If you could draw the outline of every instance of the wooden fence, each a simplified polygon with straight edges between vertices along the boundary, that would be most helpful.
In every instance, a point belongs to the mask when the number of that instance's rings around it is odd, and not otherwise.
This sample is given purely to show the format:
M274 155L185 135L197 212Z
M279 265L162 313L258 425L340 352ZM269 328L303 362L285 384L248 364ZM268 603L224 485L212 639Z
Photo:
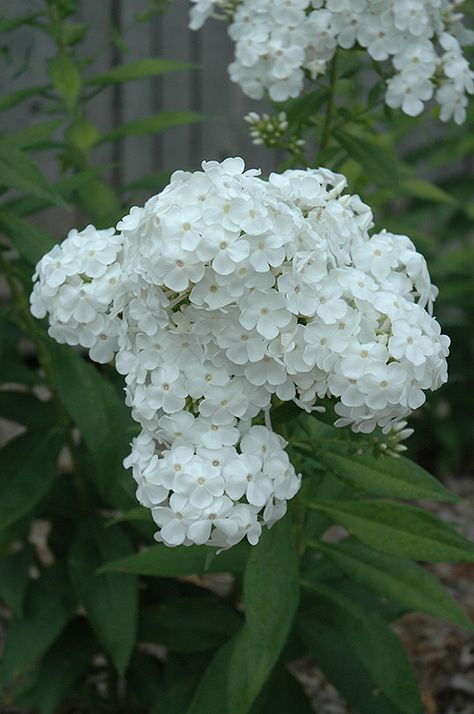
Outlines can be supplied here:
M88 23L90 28L85 45L86 54L98 57L89 72L99 74L114 66L139 59L157 57L198 64L200 69L172 73L153 78L133 81L104 92L89 104L89 117L105 132L122 123L145 117L163 110L189 110L201 112L211 118L201 124L178 127L154 136L126 138L112 148L105 146L95 153L96 162L118 162L120 167L116 177L121 183L127 183L155 171L182 168L197 168L203 159L222 159L227 156L241 155L249 166L262 168L267 172L277 167L276 153L252 145L243 116L250 110L262 111L263 105L245 97L239 87L228 80L227 67L232 58L233 48L225 23L210 20L200 32L193 32L188 29L189 1L185 0L172 0L164 14L154 15L149 22L133 25L135 15L150 8L147 0L79 0L80 21ZM0 91L14 91L23 87L47 82L46 62L55 53L48 37L29 27L24 27L6 36L16 63L31 52L29 69L11 81L11 65L0 61ZM5 132L28 126L39 120L42 99L34 98L3 114L1 130ZM35 0L0 0L0 7L6 17L34 11L38 4ZM111 47L107 44L112 23L123 30L126 48ZM57 227L58 214L53 211L41 221ZM55 178L55 168L46 161L41 166L48 176ZM67 229L69 223L74 224L74 216L60 218L61 229Z

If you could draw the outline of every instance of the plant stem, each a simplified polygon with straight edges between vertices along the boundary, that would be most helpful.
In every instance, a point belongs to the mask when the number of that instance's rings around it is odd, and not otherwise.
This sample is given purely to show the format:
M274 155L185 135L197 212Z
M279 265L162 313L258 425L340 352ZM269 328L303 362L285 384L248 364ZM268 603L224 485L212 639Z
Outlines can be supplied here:
M83 510L87 510L88 498L84 482L80 475L80 460L77 448L72 435L72 423L60 397L55 377L53 364L49 353L43 342L43 338L32 316L24 293L16 277L9 261L5 259L2 251L0 249L0 268L5 276L12 296L22 319L26 331L34 344L37 351L38 360L43 370L45 382L52 396L57 415L58 421L64 432L66 442L73 464L74 482L79 498L80 505Z
M330 78L329 94L326 106L326 110L321 134L320 147L321 151L327 148L331 135L331 124L333 112L335 92L337 76L337 53L335 53L331 63L329 80Z

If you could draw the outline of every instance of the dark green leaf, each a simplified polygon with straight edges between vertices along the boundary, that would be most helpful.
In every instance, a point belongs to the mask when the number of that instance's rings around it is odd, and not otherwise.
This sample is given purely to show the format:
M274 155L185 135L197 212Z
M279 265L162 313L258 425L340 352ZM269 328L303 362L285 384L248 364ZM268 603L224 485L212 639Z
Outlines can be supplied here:
M459 206L459 201L448 193L434 184L424 180L416 178L411 178L405 179L401 182L401 187L404 193L410 196L439 204L439 203L443 203L456 206Z
M220 646L234 634L242 624L242 620L233 609L222 603L216 598L180 598L176 600L149 606L142 611L139 621L138 639L142 641L153 642L164 645L173 651L186 653L206 651Z
M463 627L474 630L473 626L457 604L430 573L409 560L379 552L355 540L349 539L335 545L319 542L316 547L331 558L341 570L358 584L371 590L381 596L395 600L412 610L428 613L433 616L445 619Z
M155 134L180 125L185 125L198 122L204 120L204 116L194 112L162 112L145 118L132 121L119 127L105 136L101 137L100 142L114 141L129 136L137 136L142 135Z
M259 694L277 661L289 635L299 598L298 575L298 561L292 533L291 519L288 515L270 529L264 532L258 545L253 548L248 561L244 580L245 624L233 639L219 650L201 681L188 714L208 714L212 709L212 702L217 695L220 701L220 711L224 714L246 714Z
M52 59L49 64L49 71L54 87L61 98L62 98L69 113L73 113L78 100L82 82L80 74L71 56L66 51L60 51L57 56Z
M374 501L348 501L309 503L310 507L328 515L336 522L340 524L365 544L387 553L416 560L432 562L442 561L463 562L474 562L474 545L450 527L431 514L418 508L402 504Z
M31 393L8 390L0 390L0 415L5 418L34 430L41 429L43 432L52 428L56 421L57 417L51 401L41 401Z
M255 546L250 555L244 577L245 626L237 638L229 669L229 702L231 712L245 714L259 693L277 661L289 635L299 600L298 568L299 564L293 537L291 517L288 513L285 518L263 533L259 544Z
M120 675L123 676L135 642L138 602L138 582L136 576L120 573L96 574L97 569L106 561L132 552L133 548L128 538L120 528L104 529L102 522L86 522L78 531L71 548L69 561L71 578L79 601L83 604L92 627L105 650L113 662Z
M362 167L368 180L374 180L382 185L386 185L393 189L397 187L399 179L399 172L398 165L394 152L383 147L377 142L351 134L341 129L333 131L334 137L352 159Z
M18 695L18 703L33 710L36 714L56 714L59 705L86 669L90 661L97 650L97 644L92 634L84 625L82 621L76 620L70 624L43 658L37 670L32 673L31 681L20 689L25 690Z
M41 229L31 224L14 213L0 208L0 230L10 237L13 244L20 254L32 265L36 265L43 255L51 249L54 244L53 238Z
M8 627L2 665L0 672L0 681L5 685L10 684L14 678L24 673L50 646L56 639L61 632L72 613L74 604L66 571L62 564L57 564L44 571L38 580L32 582L27 594L24 616L20 619L15 617Z
M46 141L63 123L62 119L44 121L22 130L8 134L4 137L4 141L9 143L20 149L26 149L36 147Z
M96 226L100 228L107 227L116 222L121 210L120 203L114 191L110 186L100 179L94 177L89 181L81 184L77 190L77 200L79 204L88 214Z
M308 123L308 120L315 116L320 108L327 100L329 96L329 89L323 88L297 98L285 104L288 123L292 127L298 128Z
M395 459L388 456L383 456L376 458L368 454L339 453L329 447L329 451L316 451L316 458L323 463L328 470L334 472L337 477L354 488L385 497L411 499L427 499L451 502L459 502L459 497L449 491L437 480L427 473L424 469L408 459L402 458Z
M219 554L211 549L200 546L179 546L175 548L170 548L162 544L153 546L132 556L108 563L103 567L101 572L109 572L116 571L163 577L176 577L207 572L232 572L241 573L244 569L249 547L245 542Z
M137 191L149 189L156 191L158 191L165 187L169 182L172 172L170 171L158 171L136 180L126 185L123 189L123 191Z
M49 204L63 203L62 199L53 187L50 186L34 162L22 151L16 147L9 144L5 139L0 142L0 185L20 190L44 200Z
M29 571L33 561L32 552L30 548L24 548L18 552L8 556L0 557L0 598L13 612L15 616L21 617L23 609L23 602L30 579Z
M78 427L93 460L94 472L94 484L104 499L118 508L126 510L135 504L131 493L132 479L122 464L135 429L128 409L125 405L121 396L103 374L79 355L68 347L60 346L50 342L48 345L53 363L55 375L60 396L71 418Z
M6 33L25 25L31 24L41 13L35 13L23 16L9 18L5 18L0 20L0 34Z
M11 441L0 450L0 528L5 528L20 519L34 508L48 492L56 475L56 465L58 453L62 443L61 435L56 431L52 431L45 433L40 432L24 434Z
M88 82L92 84L106 85L128 81L163 74L169 72L195 68L196 65L155 58L151 58L136 61L116 67L105 73L94 77Z
M49 85L37 85L37 86L21 89L4 96L0 98L0 111L4 111L13 108L25 100L36 95L40 95L49 88Z
M281 666L276 669L267 686L267 691L263 705L255 709L260 714L310 714L314 711L300 683L286 668ZM255 711L252 709L251 714Z
M381 712L399 712L403 714L423 714L413 673L399 641L382 618L361 608L348 598L322 584L312 588L313 603L310 610L304 612L298 619L298 632L323 672L338 686L345 697L363 714L373 714ZM345 670L345 662L356 659L362 675L359 683L354 683L354 674ZM340 653L340 660L336 665L334 648L328 641L328 634L334 632L336 636L333 641ZM367 687L367 679L373 682L372 689ZM345 651L351 656L346 660ZM386 700L392 706L386 707Z

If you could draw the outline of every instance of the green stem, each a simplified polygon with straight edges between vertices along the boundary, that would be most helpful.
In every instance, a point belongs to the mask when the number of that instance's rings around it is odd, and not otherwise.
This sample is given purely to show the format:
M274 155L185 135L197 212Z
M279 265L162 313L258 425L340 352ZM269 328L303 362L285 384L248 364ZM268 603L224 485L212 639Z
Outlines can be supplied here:
M331 62L329 80L330 80L329 89L329 94L326 106L326 110L321 134L320 147L321 151L327 148L331 137L331 124L333 113L335 92L337 77L337 52Z
M5 276L12 296L22 319L25 329L36 348L38 359L43 371L45 382L52 396L57 415L58 421L64 432L66 443L72 459L75 486L78 493L80 505L83 510L87 510L88 498L84 480L81 477L79 464L80 460L77 448L72 435L72 423L60 397L55 377L53 364L49 353L43 342L43 338L30 312L26 297L13 271L10 263L5 258L0 249L0 268Z

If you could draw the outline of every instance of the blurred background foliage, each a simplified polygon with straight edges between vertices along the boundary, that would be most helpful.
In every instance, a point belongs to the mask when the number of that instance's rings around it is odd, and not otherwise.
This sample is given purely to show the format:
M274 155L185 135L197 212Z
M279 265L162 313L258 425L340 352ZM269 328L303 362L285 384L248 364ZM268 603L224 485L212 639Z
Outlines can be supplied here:
M0 316L0 416L8 430L2 433L0 490L0 612L6 635L0 674L0 709L14 704L39 714L82 712L209 714L227 712L225 684L228 678L236 705L229 712L310 712L305 693L285 665L310 651L327 676L361 714L420 714L421 706L408 662L388 624L408 610L421 609L469 628L467 618L430 575L408 560L473 559L472 551L458 535L428 519L422 527L430 534L432 550L421 548L416 532L399 558L383 523L372 524L372 538L347 539L346 550L314 543L334 522L347 526L347 511L314 506L319 499L357 500L363 492L379 497L453 499L420 469L402 458L390 475L380 469L370 439L351 437L313 419L292 421L294 414L283 410L274 422L296 442L291 456L309 478L302 497L314 505L305 513L298 498L292 505L302 581L287 518L265 536L257 550L243 544L218 557L199 547L172 549L151 545L154 529L149 513L137 506L132 479L121 465L136 427L123 403L121 383L113 368L92 366L80 353L50 341L46 325L30 318L28 301L34 264L62 235L64 225L113 225L133 203L162 188L168 182L169 166L125 183L117 145L132 136L139 143L189 124L211 134L217 126L199 111L169 107L122 122L118 104L110 126L95 121L90 106L108 91L113 107L118 87L159 77L199 71L188 62L125 54L126 60L97 71L97 59L105 50L122 59L128 36L114 22L95 50L85 49L94 20L80 21L81 0L38 0L24 17L9 12L0 18L0 40L4 77L0 106L5 122L0 141L0 265L4 280ZM410 451L417 461L440 476L466 474L472 466L474 265L472 173L473 107L464 127L407 118L383 108L376 75L366 67L361 53L340 56L332 84L325 78L304 97L273 108L288 114L290 136L306 139L305 148L287 153L284 145L272 145L267 166L326 165L347 175L350 188L374 208L377 224L410 236L427 258L433 279L441 290L435 312L452 341L449 383L414 417ZM26 29L33 40L47 36L48 58L41 83L12 89L16 77L28 78L32 70L31 53L15 56L15 33ZM135 30L161 21L167 2L153 1L130 22ZM37 121L32 125L12 120L32 98L38 101ZM228 153L241 154L252 167L262 153L247 144L229 146ZM385 573L411 572L411 586L403 589ZM390 511L385 516L408 524L411 511ZM304 592L294 628L292 622L300 585ZM228 664L237 641L237 672ZM367 568L377 543L384 553ZM327 452L339 455L327 472ZM279 602L279 607L269 617L267 602ZM244 595L248 606L245 627L241 608ZM191 153L190 165L174 168L199 168ZM390 657L390 676L382 665ZM255 636L268 645L259 650Z

